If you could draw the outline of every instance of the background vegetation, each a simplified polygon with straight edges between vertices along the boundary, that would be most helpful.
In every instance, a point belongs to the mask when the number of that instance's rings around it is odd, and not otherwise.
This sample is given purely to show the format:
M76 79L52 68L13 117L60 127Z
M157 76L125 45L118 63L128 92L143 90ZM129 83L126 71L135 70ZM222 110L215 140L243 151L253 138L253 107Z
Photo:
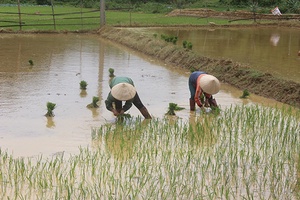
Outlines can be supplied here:
M111 9L126 10L130 9L135 11L139 11L155 13L165 13L177 8L203 8L203 7L215 9L227 9L225 10L243 9L255 6L265 11L269 12L272 7L278 6L283 13L293 13L300 14L300 1L298 0L236 0L105 0L106 5L106 9ZM51 5L51 2L56 5L61 5L82 6L86 8L99 8L100 4L100 0L46 0L20 0L21 4L42 5ZM0 0L0 4L16 4L18 0Z

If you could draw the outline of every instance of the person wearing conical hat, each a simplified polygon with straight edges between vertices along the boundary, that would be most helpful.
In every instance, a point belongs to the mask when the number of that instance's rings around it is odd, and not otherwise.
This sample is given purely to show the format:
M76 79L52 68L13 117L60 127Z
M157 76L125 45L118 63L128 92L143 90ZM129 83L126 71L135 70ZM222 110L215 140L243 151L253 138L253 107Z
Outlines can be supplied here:
M148 111L141 101L137 92L134 86L134 84L131 78L125 77L114 77L110 82L109 86L111 89L105 101L106 106L107 110L111 111L115 116L118 116L123 114L132 107L132 103L133 104L138 108L141 113L146 119L150 119L152 118ZM123 105L122 106L124 100L125 104ZM114 108L113 104L114 102L115 106Z
M220 83L218 79L217 78L202 71L195 71L190 75L188 83L189 84L190 96L190 110L193 111L195 110L195 102L201 109L203 106L216 107L218 107L216 100L214 99L212 95L216 94L219 92L220 88ZM200 98L201 98L203 94L205 99L204 106L200 99Z

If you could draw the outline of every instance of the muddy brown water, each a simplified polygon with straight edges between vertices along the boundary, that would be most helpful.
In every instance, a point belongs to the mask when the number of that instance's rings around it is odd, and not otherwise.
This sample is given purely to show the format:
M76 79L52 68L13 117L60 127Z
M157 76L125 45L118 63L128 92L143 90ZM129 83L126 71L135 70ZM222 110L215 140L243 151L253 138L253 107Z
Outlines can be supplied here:
M116 76L127 76L132 78L142 101L148 109L152 116L156 118L163 118L171 102L177 104L185 109L176 113L178 117L187 120L201 115L199 109L194 113L190 113L188 104L189 92L187 83L189 72L175 69L128 49L101 39L96 35L56 34L0 34L0 41L0 147L2 151L7 151L15 156L33 156L41 154L48 156L62 152L70 154L79 152L79 147L91 146L91 131L106 123L115 123L116 119L105 107L104 102L109 91L108 83L109 79L109 68L114 68ZM275 101L251 95L249 99L241 100L240 97L243 92L223 83L221 90L215 97L222 109L234 105L243 104L262 103L266 105L277 105ZM48 118L44 116L47 112L46 103L51 102L56 104L53 118ZM85 106L91 103L94 96L100 97L99 108L95 109L90 109ZM127 112L134 117L141 116L138 110L134 106ZM86 91L80 90L79 83L84 79L88 84ZM33 60L33 65L29 65L29 60Z
M183 41L191 42L193 46L192 49L201 55L209 57L223 59L231 59L238 62L247 64L253 68L265 72L270 73L275 76L300 83L300 57L298 53L300 50L300 30L298 29L278 27L256 27L258 28L253 27L249 28L230 28L188 29L166 29L162 28L158 29L151 29L152 32L157 34L159 38L163 34L170 36L177 36L178 40L177 45L182 45ZM143 31L149 32L149 28Z

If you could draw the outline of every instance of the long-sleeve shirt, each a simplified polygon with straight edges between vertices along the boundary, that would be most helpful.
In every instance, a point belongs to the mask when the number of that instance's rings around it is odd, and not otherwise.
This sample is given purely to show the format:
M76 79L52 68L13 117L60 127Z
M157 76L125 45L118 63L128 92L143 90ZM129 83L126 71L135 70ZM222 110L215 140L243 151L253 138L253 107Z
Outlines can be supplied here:
M133 80L127 77L116 77L112 79L109 85L110 89L111 89L116 85L120 83L128 83L134 86ZM113 102L119 101L112 96L111 92L109 92L109 93L106 100L105 99L106 108L111 111L113 108ZM127 100L129 101L126 101L122 109L123 109L125 113L128 110L132 107L132 100Z

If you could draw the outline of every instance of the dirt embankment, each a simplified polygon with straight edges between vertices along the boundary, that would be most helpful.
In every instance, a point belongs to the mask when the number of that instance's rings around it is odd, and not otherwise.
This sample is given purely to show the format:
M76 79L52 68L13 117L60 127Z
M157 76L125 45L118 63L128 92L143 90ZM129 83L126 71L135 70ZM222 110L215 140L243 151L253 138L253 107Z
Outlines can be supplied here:
M221 25L224 26L240 26L238 27L245 26L247 27L252 26L276 26L287 27L300 28L300 14L287 14L277 15L269 14L255 13L244 11L232 11L222 12L209 9L176 9L169 13L168 16L184 16L202 18L212 18L227 19L229 23L236 21L251 20L255 23L246 25L239 24ZM211 23L207 24L216 26L218 24Z
M254 18L258 20L277 20L281 21L288 20L300 20L300 15L296 14L284 14L279 16L279 15L268 14L256 13L244 11L233 11L221 12L209 9L176 9L174 10L167 15L170 16L188 16L202 18L218 18L231 20L244 19L252 19Z
M249 66L234 62L230 60L220 60L199 56L192 51L166 42L158 38L129 29L122 29L106 27L98 31L102 37L121 44L143 53L149 56L154 57L162 61L175 67L179 67L187 69L192 69L205 71L215 76L222 81L230 84L242 90L247 89L252 93L269 98L300 108L300 83L276 78L270 74L254 70Z

